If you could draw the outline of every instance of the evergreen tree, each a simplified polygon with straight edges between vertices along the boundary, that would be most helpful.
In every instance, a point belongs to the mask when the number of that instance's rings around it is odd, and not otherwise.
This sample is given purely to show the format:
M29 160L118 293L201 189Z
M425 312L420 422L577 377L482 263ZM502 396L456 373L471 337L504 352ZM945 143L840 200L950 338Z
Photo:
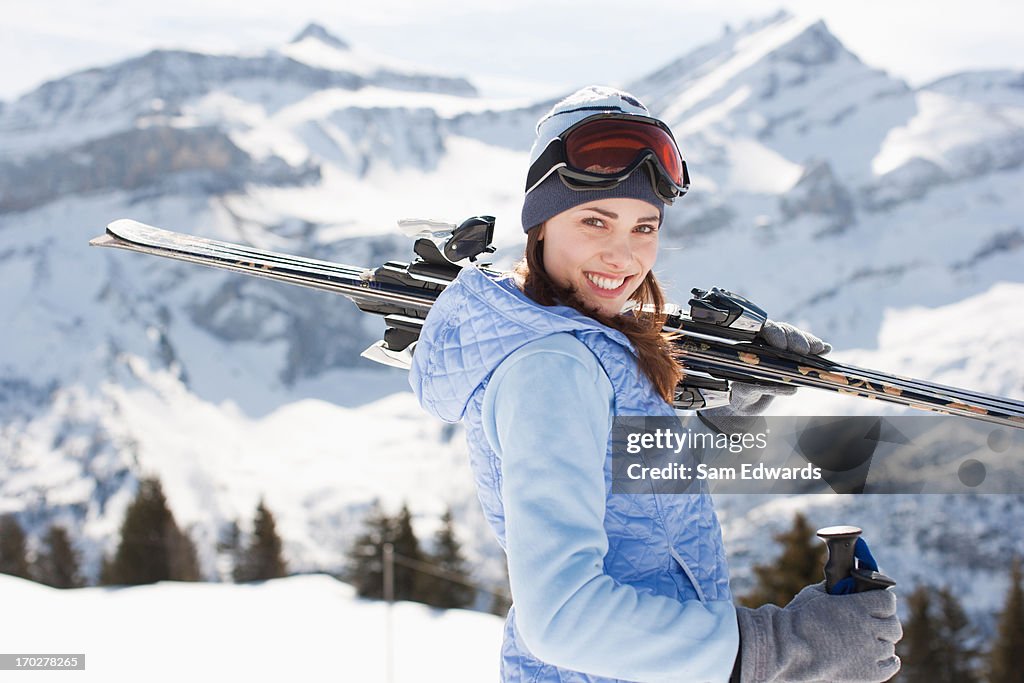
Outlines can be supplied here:
M424 556L411 524L411 514L405 504L395 518L387 517L376 502L366 520L366 531L357 538L350 553L350 566L346 577L356 588L358 596L383 599L383 548L386 543L392 544L394 556L393 571L394 600L424 601Z
M1024 683L1024 668L1021 664L1024 651L1024 590L1021 561L1018 557L1012 562L1010 582L1004 609L1000 616L996 639L989 656L990 683Z
M72 545L64 527L57 525L51 525L44 540L44 548L37 560L37 580L41 583L57 588L76 588L84 585L84 581L79 572L79 557Z
M424 562L425 558L411 524L411 514L404 503L398 515L394 521L392 543L395 556L394 569L394 600L424 601L422 588L424 575L419 564Z
M935 672L933 656L936 639L936 626L933 622L932 591L930 587L920 586L907 596L908 619L904 625L904 636L897 645L897 653L901 659L901 670L896 679L902 682L915 683L922 681L930 681Z
M393 521L381 510L379 502L375 500L364 522L365 531L357 537L349 554L350 562L344 577L355 587L359 596L375 599L382 599L383 595L382 549L385 542L391 542Z
M427 559L439 574L423 576L423 600L428 604L443 608L464 608L469 606L475 601L476 591L468 582L470 578L465 559L462 554L460 544L454 534L452 510L448 508L442 517L442 525L435 537L435 550Z
M201 580L201 576L196 548L189 534L179 529L173 522L168 534L168 541L170 564L170 574L173 580L195 582Z
M0 573L27 579L32 579L29 564L27 559L26 536L20 524L14 515L9 513L0 516Z
M904 631L904 637L897 646L897 651L902 661L901 671L897 678L902 683L972 683L977 680L975 661L979 653L973 648L976 636L959 602L949 588L937 589L931 586L919 586L907 598L909 616Z
M978 670L978 660L981 654L977 647L978 637L960 602L950 588L944 587L939 590L940 638L951 644L944 656L948 673L946 679L951 682L973 683L979 679Z
M806 585L821 582L825 576L823 572L827 554L826 547L815 535L815 531L802 513L796 513L791 530L773 536L775 540L782 545L781 553L774 561L766 565L756 565L753 569L758 581L753 591L739 600L741 604L748 607L756 607L770 602L783 607Z
M198 564L194 544L178 527L169 508L159 480L155 478L145 478L140 481L136 497L128 507L121 529L121 539L113 559L106 563L100 577L103 583L130 585L147 584L165 580L198 581Z
M282 556L282 542L277 533L273 515L261 499L258 504L253 524L253 531L249 545L239 556L239 560L235 568L235 580L240 582L249 581L259 581L287 576L286 563Z

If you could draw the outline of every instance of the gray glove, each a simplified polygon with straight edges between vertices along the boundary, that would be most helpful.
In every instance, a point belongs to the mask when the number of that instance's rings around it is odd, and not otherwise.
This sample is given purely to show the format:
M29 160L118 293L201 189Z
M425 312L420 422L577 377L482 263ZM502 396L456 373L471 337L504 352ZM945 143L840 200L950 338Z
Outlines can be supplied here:
M900 659L895 654L895 645L902 637L902 627L896 615L896 595L890 590L874 590L846 595L828 595L823 582L805 587L784 609L770 604L754 609L736 607L740 631L740 683L768 683L776 681L851 683L883 682L894 676L900 670Z
M734 381L730 385L730 403L703 411L704 414L714 417L755 416L763 413L776 396L788 396L796 393L798 387L783 385L757 385Z
M769 345L775 348L804 355L824 355L832 350L832 346L819 338L788 323L783 322L779 323L767 319L759 333L760 337Z

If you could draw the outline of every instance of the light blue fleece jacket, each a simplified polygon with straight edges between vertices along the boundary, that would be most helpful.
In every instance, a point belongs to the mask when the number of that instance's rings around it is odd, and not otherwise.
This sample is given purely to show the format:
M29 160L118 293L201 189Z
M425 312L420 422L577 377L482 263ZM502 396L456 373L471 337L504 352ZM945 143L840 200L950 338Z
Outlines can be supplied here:
M520 293L511 280L496 281L470 267L441 295L429 315L416 350L410 380L425 409L448 421L466 420L471 459L483 508L507 554L514 605L506 625L502 672L505 681L727 681L737 654L738 630L718 523L707 493L672 496L610 493L609 437L612 415L674 415L638 370L627 338L566 307L540 307Z

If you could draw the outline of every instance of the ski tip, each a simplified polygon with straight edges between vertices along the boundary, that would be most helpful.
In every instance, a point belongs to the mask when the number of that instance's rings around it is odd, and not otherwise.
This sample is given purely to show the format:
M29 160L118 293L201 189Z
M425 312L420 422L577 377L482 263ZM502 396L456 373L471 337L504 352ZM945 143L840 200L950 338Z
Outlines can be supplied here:
M89 241L89 246L100 246L98 247L115 246L116 240L108 234L104 234L94 238Z
M142 232L157 230L156 229L131 219L121 218L107 224L105 234L93 239L88 243L92 246L113 247L123 246L125 242L130 242Z

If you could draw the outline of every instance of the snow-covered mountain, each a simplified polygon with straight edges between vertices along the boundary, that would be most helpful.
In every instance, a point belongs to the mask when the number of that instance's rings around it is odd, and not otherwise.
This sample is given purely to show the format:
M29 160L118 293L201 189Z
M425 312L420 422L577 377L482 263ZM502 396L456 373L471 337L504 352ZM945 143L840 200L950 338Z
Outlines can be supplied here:
M807 21L781 14L731 33L628 86L663 115L678 133L693 170L693 190L670 215L666 231L683 246L658 262L662 273L682 291L692 283L721 284L750 296L775 317L807 325L839 347L873 345L886 307L936 306L983 292L998 281L1019 280L1022 266L1019 184L1024 106L1018 86L1020 75L976 73L955 75L918 89L860 62L818 21Z
M408 500L425 535L450 503L482 582L499 578L499 553L477 510L460 430L433 423L418 410L400 371L373 367L358 355L383 328L339 297L122 252L88 249L85 244L115 218L130 217L162 227L358 265L409 258L411 244L392 229L395 219L417 216L457 221L481 212L498 216L498 264L514 261L523 241L518 221L526 159L536 119L552 103L485 100L464 77L437 74L363 52L313 24L285 45L250 56L160 51L53 81L0 108L0 315L5 324L0 359L0 510L15 511L36 539L50 520L70 527L95 572L101 552L108 551L140 474L159 472L178 520L193 531L208 577L218 575L212 542L231 519L249 520L262 494L276 515L293 569L336 570L374 496L393 506ZM744 293L779 318L809 327L863 365L1023 398L1024 376L1008 344L1019 338L1020 290L1022 267L1024 76L1014 72L957 73L918 89L860 62L822 24L781 13L731 32L626 85L673 126L690 163L694 189L668 212L658 274L681 303L692 286L719 285ZM976 567L995 567L1009 547L1024 552L1020 534L1001 547L980 545L970 561L928 544L929 515L938 514L934 499L910 497L863 512L863 501L786 499L721 504L738 584L774 551L763 539L797 508L819 507L811 522L863 522L880 557L931 557L970 584ZM996 523L987 505L956 497L948 524L993 530ZM835 405L806 390L779 410L865 410L851 398ZM975 585L992 597L1001 589L994 573ZM916 578L924 565L890 561Z

